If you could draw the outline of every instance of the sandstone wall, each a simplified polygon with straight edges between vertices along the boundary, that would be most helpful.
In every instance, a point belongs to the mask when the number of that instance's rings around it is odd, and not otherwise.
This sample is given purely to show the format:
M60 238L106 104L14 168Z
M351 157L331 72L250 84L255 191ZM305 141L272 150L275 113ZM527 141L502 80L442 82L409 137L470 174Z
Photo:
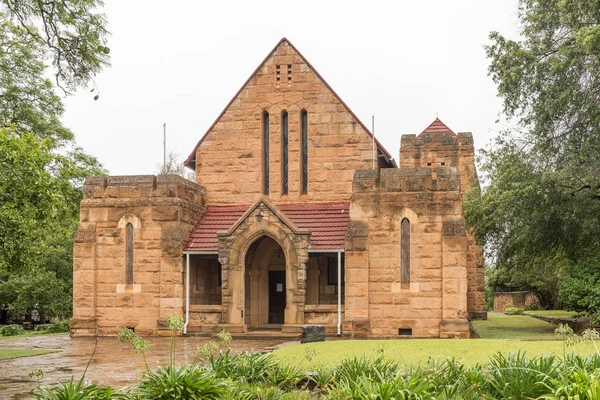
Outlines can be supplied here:
M269 198L276 203L288 202L347 201L352 192L352 182L355 169L372 168L372 139L347 109L294 49L284 41L266 61L237 97L207 135L196 152L196 170L197 182L206 188L208 203L213 204L251 204L262 192L262 112L266 110L270 115L270 189ZM289 193L282 196L281 170L281 112L287 110L289 117ZM301 160L301 112L304 108L308 113L308 194L301 194L300 166ZM277 82L278 65L280 78Z
M412 329L412 337L468 337L467 304L467 242L462 215L462 198L457 168L439 167L434 170L430 168L406 168L356 171L350 210L351 219L346 242L346 292L344 334L352 336L369 336L398 337L400 329ZM410 220L410 286L402 285L400 281L400 223L404 217Z
M478 185L474 154L474 145L471 133L458 133L457 137L453 137L449 134L424 134L419 137L415 135L403 135L401 140L400 157L400 168L409 168L413 167L424 168L431 167L434 179L437 167L446 166L457 168L460 178L460 192L463 196L466 191L474 185ZM481 247L476 242L472 234L468 233L467 238L467 268L469 284L468 303L469 319L483 319L487 318L485 306L483 252Z
M530 305L537 303L538 301L537 297L533 293L525 291L520 291L516 292L498 292L494 293L494 312L505 312L507 307L521 308L525 308Z
M159 322L174 313L183 314L183 269L182 246L204 207L204 192L202 187L176 176L123 176L119 177L93 177L86 180L80 214L80 224L75 238L74 259L73 318L71 322L71 332L72 336L116 334L122 327L130 327L143 334L160 334ZM133 284L126 284L125 267L125 228L127 223L133 224Z

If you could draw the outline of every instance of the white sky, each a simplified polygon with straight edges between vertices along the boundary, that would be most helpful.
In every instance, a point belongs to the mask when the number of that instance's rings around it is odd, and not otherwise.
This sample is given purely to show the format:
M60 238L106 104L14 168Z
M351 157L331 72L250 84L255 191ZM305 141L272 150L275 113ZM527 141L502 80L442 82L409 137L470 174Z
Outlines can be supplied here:
M487 75L488 62L484 49L490 31L496 30L515 38L518 26L516 0L336 1L208 1L106 0L105 11L109 23L112 64L96 78L101 98L93 102L93 93L83 90L65 100L66 110L63 122L75 132L78 144L101 161L112 175L153 174L162 160L162 125L167 122L167 147L185 159L231 98L277 42L285 36L296 46L363 122L369 127L374 113L376 136L397 161L401 134L421 132L437 116L455 131L472 131L477 149L484 147L500 128L495 122L501 110L501 101L496 95L496 86Z

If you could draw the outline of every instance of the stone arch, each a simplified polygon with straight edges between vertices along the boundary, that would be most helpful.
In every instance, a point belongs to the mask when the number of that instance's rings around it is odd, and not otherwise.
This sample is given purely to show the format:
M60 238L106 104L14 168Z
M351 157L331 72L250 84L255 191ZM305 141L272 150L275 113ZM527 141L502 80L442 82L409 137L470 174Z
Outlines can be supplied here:
M250 209L241 221L235 224L230 231L219 235L219 259L223 268L223 323L244 325L245 291L245 260L247 252L254 242L261 237L266 236L274 240L281 248L285 256L286 272L286 306L284 316L285 325L302 325L304 320L304 309L306 285L306 264L308 260L308 253L309 235L308 231L300 230L288 221L286 217L277 210L266 204L259 204Z
M123 229L128 223L132 224L134 229L138 229L142 228L141 220L135 214L131 213L127 213L122 216L119 220L117 226L119 229Z

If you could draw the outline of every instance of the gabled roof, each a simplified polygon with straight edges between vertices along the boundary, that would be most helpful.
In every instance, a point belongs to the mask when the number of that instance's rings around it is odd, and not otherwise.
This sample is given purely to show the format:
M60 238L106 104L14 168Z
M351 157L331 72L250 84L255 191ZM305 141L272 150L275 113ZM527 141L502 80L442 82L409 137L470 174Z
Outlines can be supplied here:
M436 118L424 131L420 133L417 137L419 137L424 134L445 134L450 133L453 137L457 137L457 135L447 126L438 118Z
M301 203L277 205L277 209L297 228L310 231L310 250L335 250L344 249L345 239L349 221L349 203L343 202L333 203ZM249 210L256 208L248 205L234 205L232 206L208 206L204 214L193 229L184 247L184 251L195 252L218 252L218 232L231 230L234 226Z
M297 233L302 233L304 234L309 233L306 229L301 229L281 211L278 207L273 204L267 196L263 196L246 210L244 214L225 232L222 232L228 236L232 234L235 230L241 224L253 213L255 209L259 207L261 204L268 208L271 212L277 216L283 224L287 226L292 232ZM221 233L218 233L219 237Z
M226 112L235 100L268 60L283 43L287 42L289 46L293 49L316 75L361 126L372 138L373 135L370 131L346 104L341 98L324 79L312 65L288 39L284 37L279 41L254 71L228 103L223 110L201 138L190 155L184 163L184 165L195 170L195 159L197 150L207 136ZM375 137L375 142L378 149L391 164L395 167L397 167L396 163L391 155Z

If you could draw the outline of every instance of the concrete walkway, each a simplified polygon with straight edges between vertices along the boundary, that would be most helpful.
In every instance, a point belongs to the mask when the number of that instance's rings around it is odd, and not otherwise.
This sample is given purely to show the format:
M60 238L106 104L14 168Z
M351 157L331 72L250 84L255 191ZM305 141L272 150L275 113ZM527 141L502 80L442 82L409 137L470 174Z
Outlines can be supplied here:
M73 375L76 380L80 378L96 344L96 338L71 338L67 335L2 338L0 339L0 348L57 349L62 351L55 353L0 361L0 399L18 399L31 398L27 394L37 386L35 378L29 378L29 372L43 370L44 376L41 383L45 386L52 386L58 381L68 380ZM129 344L123 344L115 337L98 337L96 353L86 374L86 380L118 388L134 384L145 368L141 357L134 352ZM177 364L194 362L197 347L213 339L194 337L185 338L177 338L176 359ZM169 338L149 338L152 348L147 352L148 362L151 368L161 365L166 366L169 361ZM266 348L280 346L285 339L274 338L267 340L247 340L237 339L232 341L230 345L233 351L248 350L261 351Z

